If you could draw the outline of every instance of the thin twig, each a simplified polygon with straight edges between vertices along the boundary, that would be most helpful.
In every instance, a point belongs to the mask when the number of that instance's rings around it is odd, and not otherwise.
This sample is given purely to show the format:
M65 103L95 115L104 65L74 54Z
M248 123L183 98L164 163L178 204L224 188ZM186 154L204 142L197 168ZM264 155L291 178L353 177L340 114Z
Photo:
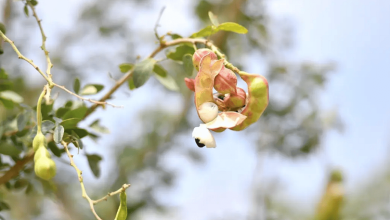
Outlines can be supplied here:
M23 59L24 60L34 67L45 79L49 84L50 85L52 85L52 83L51 81L42 71L33 61L27 58L23 55L20 52L15 45L14 42L9 39L4 33L0 31L0 35L4 40L4 41L9 43L12 47L18 56L19 59Z
M49 53L46 48L46 40L47 38L45 34L42 26L41 23L42 20L40 19L39 18L35 10L35 7L28 1L27 3L32 10L33 14L33 15L36 19L42 36L42 44L41 48L44 52L47 62L47 68L46 72L49 78L51 79L52 77L51 73L51 69L53 66L53 65L50 59L49 54Z
M53 82L53 85L59 88L80 99L94 103L98 105L109 105L115 108L123 108L123 106L119 106L106 102L97 101L92 99L86 98L83 97L78 95L75 93L74 93L66 88L65 86L59 85Z
M73 156L69 151L67 142L61 141L62 146L63 145L66 152L68 156L70 161L70 165L76 170L80 184L82 192L82 197L86 199L88 202L91 210L94 215L95 215L96 219L101 220L101 219L97 214L94 208L94 204L98 204L97 203L107 199L109 196L117 194L125 190L130 187L130 184L124 184L121 189L118 190L114 192L108 194L102 198L97 200L92 200L88 195L85 189L84 183L83 182L82 171L78 168L74 162L73 157Z
M159 22L163 13L165 9L165 5L161 10L160 12L154 28L155 35L158 40L161 41L161 38L158 34L157 29L159 26Z

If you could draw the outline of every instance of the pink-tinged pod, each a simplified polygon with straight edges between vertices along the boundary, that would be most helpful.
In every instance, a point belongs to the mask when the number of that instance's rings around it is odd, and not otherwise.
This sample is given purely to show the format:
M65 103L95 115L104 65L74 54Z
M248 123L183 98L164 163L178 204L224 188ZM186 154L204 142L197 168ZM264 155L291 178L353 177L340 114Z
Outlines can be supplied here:
M215 90L222 94L236 94L237 78L234 72L227 68L223 67L215 79L214 86Z
M247 117L241 124L229 129L239 131L244 129L250 125L258 120L264 111L267 107L269 102L269 91L268 82L265 77L261 76L262 75L251 74L244 72L240 71L239 74L242 79L247 83L248 87L248 92L247 103L245 107L240 114L247 116Z
M195 79L195 105L199 116L201 119L199 112L201 105L207 102L214 102L213 94L213 90L214 80L220 71L223 66L224 59L222 59L212 63L212 56L209 54L202 58L200 65L200 69ZM210 121L203 121L204 123L208 123Z
M242 123L247 117L247 116L241 114L236 112L228 111L229 112L225 112L219 113L217 117L212 121L208 123L206 123L206 126L207 128L216 132L221 132L228 128L232 128Z
M192 91L195 92L195 80L193 79L187 78L184 79L185 81L186 86Z
M201 49L196 50L194 54L192 59L193 63L193 65L198 72L199 70L199 66L201 61L204 56L210 54L212 60L217 60L217 58L216 54L209 49L205 48Z

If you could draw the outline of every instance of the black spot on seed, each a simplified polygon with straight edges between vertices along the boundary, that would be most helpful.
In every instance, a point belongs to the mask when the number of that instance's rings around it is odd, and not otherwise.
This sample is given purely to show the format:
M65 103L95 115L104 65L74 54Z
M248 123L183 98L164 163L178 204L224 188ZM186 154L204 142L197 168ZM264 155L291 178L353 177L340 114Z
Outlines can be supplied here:
M197 146L201 148L205 146L204 144L200 143L200 139L196 138L195 141L197 145Z

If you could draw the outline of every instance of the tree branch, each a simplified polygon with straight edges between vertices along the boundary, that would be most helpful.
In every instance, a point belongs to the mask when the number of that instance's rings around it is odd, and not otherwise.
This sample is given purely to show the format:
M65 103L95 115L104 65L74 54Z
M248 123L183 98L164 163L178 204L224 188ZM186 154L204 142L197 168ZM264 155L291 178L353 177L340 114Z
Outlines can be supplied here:
M93 214L95 215L96 219L101 220L101 219L97 214L94 208L94 204L96 204L102 201L107 200L108 197L119 193L125 190L130 187L130 184L124 184L121 189L119 189L116 191L108 194L102 198L97 200L92 200L88 195L85 189L84 183L83 182L82 171L78 168L74 162L72 153L70 154L67 143L63 141L61 141L62 146L63 145L66 152L68 156L70 161L70 165L73 166L77 173L81 188L82 192L82 197L86 199L88 202L90 206L90 208Z

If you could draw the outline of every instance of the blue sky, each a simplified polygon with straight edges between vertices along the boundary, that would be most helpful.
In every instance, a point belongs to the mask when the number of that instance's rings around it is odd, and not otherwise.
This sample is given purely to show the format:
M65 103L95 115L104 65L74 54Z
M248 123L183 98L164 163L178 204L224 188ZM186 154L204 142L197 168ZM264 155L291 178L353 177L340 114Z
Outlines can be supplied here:
M211 217L221 217L229 213L239 213L245 215L250 210L251 188L254 178L267 182L276 178L281 180L283 186L279 196L309 209L314 207L324 186L325 170L323 159L327 160L332 167L340 167L345 172L347 192L351 193L377 168L381 166L388 157L389 118L390 104L386 95L390 93L389 78L390 64L390 13L390 1L370 0L346 0L342 1L332 0L325 1L317 0L274 0L266 2L268 9L280 21L287 21L293 24L294 30L293 35L294 47L285 57L290 60L297 61L307 60L321 62L334 61L338 67L332 75L323 95L321 104L326 110L338 109L346 126L345 133L330 132L325 138L323 145L325 153L316 155L301 161L287 161L283 158L266 156L256 169L257 160L251 147L240 148L236 144L241 136L233 132L226 132L217 136L218 148L211 150L202 150L202 154L207 158L207 164L200 166L195 166L184 160L173 155L167 157L171 167L179 169L180 177L175 188L160 195L161 199L176 207L170 219L207 219ZM161 20L161 33L179 28L179 32L185 35L194 31L191 12L178 9L187 7L186 1L160 1L148 11L139 14L143 22L138 23L138 27L150 27L150 43L144 51L139 51L142 56L149 54L154 42L152 30L159 11L164 4L167 8ZM71 21L63 18L70 14L72 9L82 4L76 0L61 6L54 1L40 0L38 12L44 20L43 24L48 36L48 46L57 44L55 37L58 30L70 27ZM120 130L121 117L127 117L131 120L134 114L145 106L153 106L151 101L138 98L144 91L135 91L132 96L115 100L115 104L128 106L126 111L108 109L119 118L112 120L103 117L102 122L108 125L113 132L124 132ZM88 165L85 160L76 158L76 163L83 167ZM98 143L104 145L112 141L108 135ZM193 142L190 133L187 137L182 137L183 142ZM95 182L91 175L85 174L87 183ZM106 115L103 111L98 111L97 117ZM37 34L36 49L41 43ZM173 96L172 101L178 101L179 96ZM102 179L109 175L103 171ZM105 160L106 166L110 165L109 161ZM96 152L102 151L101 147Z

